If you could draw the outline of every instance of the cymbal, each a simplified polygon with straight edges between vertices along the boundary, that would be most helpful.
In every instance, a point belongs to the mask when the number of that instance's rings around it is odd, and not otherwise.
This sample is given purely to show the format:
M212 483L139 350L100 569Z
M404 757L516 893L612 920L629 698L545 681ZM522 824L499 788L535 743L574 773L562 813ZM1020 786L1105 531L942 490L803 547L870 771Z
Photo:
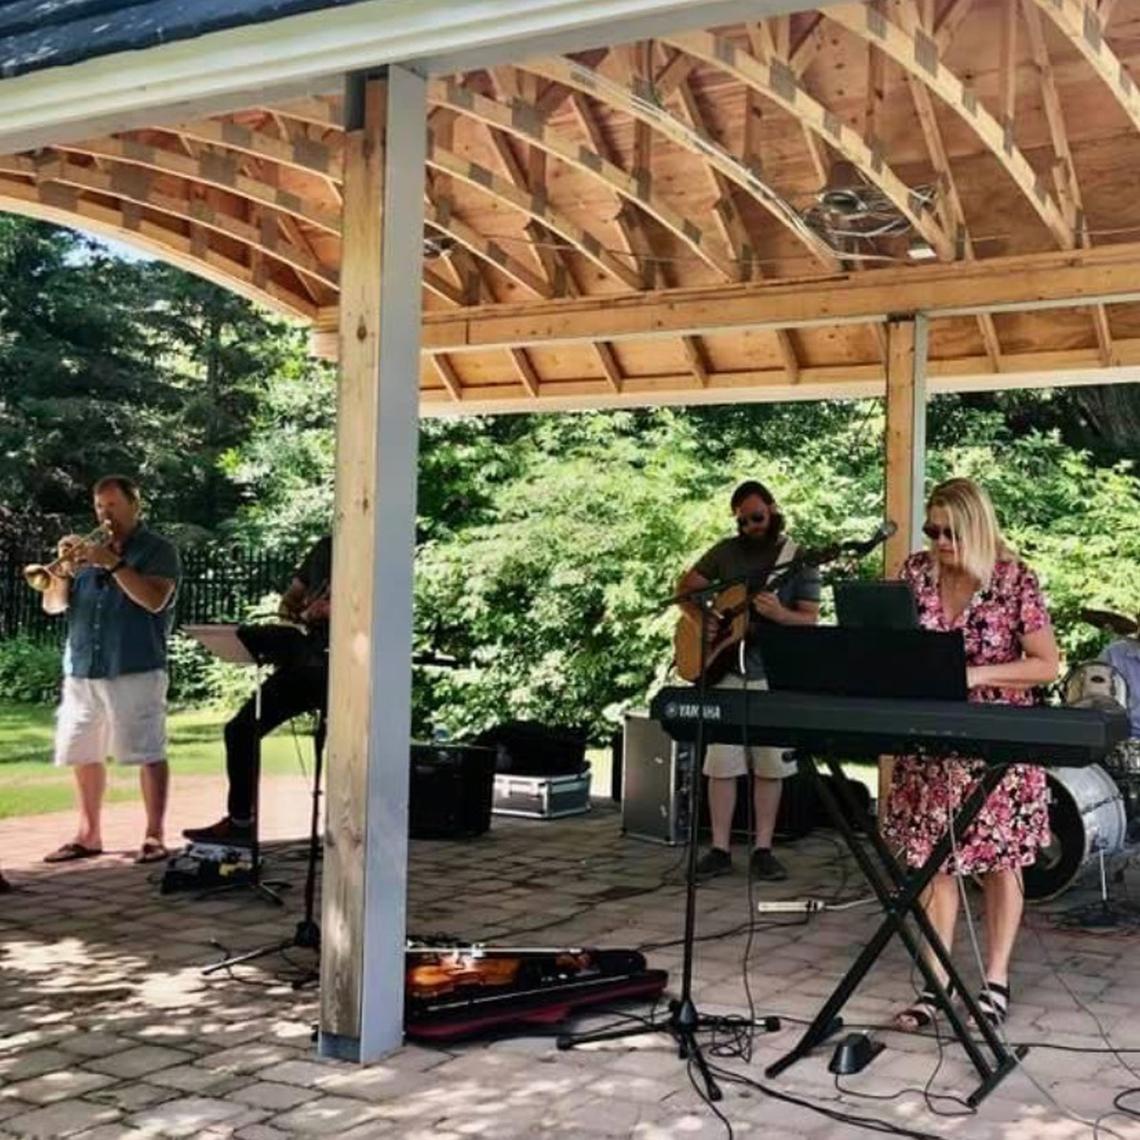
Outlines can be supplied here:
M1096 627L1125 637L1134 636L1140 631L1140 626L1136 619L1110 611L1087 608L1081 608L1080 613L1081 620Z

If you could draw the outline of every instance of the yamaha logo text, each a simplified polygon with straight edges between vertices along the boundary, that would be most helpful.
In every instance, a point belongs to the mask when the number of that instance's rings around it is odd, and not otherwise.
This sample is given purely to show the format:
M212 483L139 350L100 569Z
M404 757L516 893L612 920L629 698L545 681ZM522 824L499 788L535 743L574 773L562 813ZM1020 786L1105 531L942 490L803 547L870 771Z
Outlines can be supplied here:
M665 710L666 718L671 720L696 719L715 720L721 720L721 705L709 703L702 705L695 703L670 703Z

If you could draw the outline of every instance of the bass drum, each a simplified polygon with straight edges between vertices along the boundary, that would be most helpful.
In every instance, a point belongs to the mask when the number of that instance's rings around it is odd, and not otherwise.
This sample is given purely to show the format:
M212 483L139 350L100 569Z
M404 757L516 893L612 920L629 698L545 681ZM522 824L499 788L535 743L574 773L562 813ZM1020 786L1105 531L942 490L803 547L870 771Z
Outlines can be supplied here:
M1039 850L1036 862L1024 871L1025 896L1028 900L1040 901L1056 897L1073 884L1086 867L1096 862L1099 851L1111 856L1124 850L1127 840L1127 821L1123 797L1114 779L1099 764L1076 768L1059 767L1047 771L1050 796L1049 817L1051 843Z

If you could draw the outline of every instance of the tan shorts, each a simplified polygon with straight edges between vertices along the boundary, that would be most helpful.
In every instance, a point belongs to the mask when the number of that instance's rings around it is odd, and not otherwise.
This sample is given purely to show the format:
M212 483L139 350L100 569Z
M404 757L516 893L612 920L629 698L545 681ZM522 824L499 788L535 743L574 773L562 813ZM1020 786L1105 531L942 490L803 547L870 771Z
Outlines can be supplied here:
M57 719L55 742L55 764L63 766L75 766L106 761L108 755L125 766L152 763L166 759L166 709L167 673L161 669L106 679L65 677Z
M712 744L707 747L703 773L714 778L732 778L745 775L750 769L754 776L769 779L782 779L795 773L796 764L784 760L785 748L753 745L748 747L732 744ZM745 687L745 679L738 674L728 674L716 687L741 689ZM751 679L747 683L748 688L756 690L767 690L767 681Z

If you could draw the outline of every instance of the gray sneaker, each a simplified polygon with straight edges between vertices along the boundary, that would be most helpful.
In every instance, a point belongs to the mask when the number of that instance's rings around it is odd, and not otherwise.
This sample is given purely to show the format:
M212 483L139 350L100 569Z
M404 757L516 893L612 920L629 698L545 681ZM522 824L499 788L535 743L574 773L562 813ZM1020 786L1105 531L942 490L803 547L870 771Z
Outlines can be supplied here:
M732 869L732 860L730 852L712 846L698 861L696 865L696 874L699 879L707 879L730 873Z
M750 873L753 879L767 881L782 881L787 879L788 875L786 869L769 849L754 849L750 859Z

